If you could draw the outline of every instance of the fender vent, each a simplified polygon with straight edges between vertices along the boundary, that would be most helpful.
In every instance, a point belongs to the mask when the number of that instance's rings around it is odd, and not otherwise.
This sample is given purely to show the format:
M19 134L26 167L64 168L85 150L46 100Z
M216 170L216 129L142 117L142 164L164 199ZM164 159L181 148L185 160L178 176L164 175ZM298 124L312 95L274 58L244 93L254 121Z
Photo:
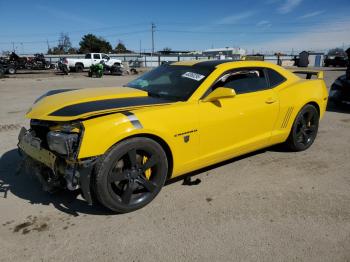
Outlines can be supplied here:
M286 128L290 119L290 117L293 111L294 107L289 107L287 110L286 114L282 123L281 128Z

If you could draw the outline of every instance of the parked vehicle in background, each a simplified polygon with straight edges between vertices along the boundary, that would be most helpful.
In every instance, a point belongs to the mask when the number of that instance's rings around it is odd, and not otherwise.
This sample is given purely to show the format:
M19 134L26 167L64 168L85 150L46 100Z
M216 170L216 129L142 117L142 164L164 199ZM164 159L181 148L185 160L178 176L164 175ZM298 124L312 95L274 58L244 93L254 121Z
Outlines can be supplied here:
M67 64L64 63L65 58L63 58L59 60L57 64L57 68L66 75L68 75L69 71L69 69L67 65Z
M327 67L331 66L338 67L336 66L345 67L347 66L347 58L344 56L326 56L326 58L324 60L324 66Z
M4 75L6 73L11 74L15 74L17 70L16 64L10 61L8 60L10 59L0 58L0 60L1 72L2 70Z
M51 67L51 66L50 62L46 61L43 53L38 53L33 55L35 56L33 57L28 58L27 62L25 66L26 69L35 69L39 70L50 69Z
M343 75L338 78L335 81L332 85L330 90L330 94L329 96L330 100L336 104L336 105L340 106L344 104L350 104L350 79L347 78L346 75Z
M334 102L336 105L341 106L345 103L350 105L350 49L349 47L346 51L347 55L347 59L346 63L347 67L346 74L339 77L336 80L332 85L330 91L330 100Z
M116 63L111 66L108 66L104 64L105 70L105 71L109 71L111 75L113 75L138 74L138 72L135 67L130 67L130 62L123 65L122 63Z
M102 63L97 63L99 64L95 64L91 65L89 71L88 76L90 77L94 77L94 76L98 78L101 78L103 75L105 68L104 69L104 64Z
M85 58L81 59L71 58L64 58L63 63L71 70L69 71L81 72L85 69L92 67L90 66L96 64L97 64L103 61L105 65L110 66L111 66L117 63L121 64L123 62L119 59L111 58L107 55L102 53L90 53L85 55Z
M17 68L15 69L25 69L28 62L28 58L26 57L22 57L18 56L15 52L13 52L9 55L8 60L8 62L12 64Z
M50 69L52 66L50 62L46 60L44 54L40 53L34 54L34 57L21 57L14 52L12 52L7 58L3 59L3 63L7 64L9 68L9 73L17 73L15 72L19 69L38 70Z
M4 67L0 64L0 78L3 78L5 73L5 71Z

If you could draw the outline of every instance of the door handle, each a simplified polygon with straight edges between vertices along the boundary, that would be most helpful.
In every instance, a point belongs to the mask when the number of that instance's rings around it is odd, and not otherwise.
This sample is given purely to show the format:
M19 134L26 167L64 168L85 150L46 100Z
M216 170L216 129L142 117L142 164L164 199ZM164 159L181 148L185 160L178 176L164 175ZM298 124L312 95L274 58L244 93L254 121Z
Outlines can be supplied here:
M269 98L265 101L267 104L271 104L277 101L275 100L277 99L275 99L271 97Z

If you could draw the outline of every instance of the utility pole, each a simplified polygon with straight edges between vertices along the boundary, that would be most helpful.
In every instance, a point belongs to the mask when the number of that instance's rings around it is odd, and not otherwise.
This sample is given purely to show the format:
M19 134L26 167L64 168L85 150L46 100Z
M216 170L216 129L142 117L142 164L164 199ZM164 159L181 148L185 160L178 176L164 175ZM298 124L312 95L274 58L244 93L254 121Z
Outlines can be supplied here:
M151 24L151 28L152 42L151 58L152 62L151 60L151 67L153 63L154 44L154 32L156 27L154 23L152 22Z
M141 38L139 41L139 55L141 58Z
M155 29L156 27L154 23L152 22L151 26L152 36L152 53L154 53L154 35Z
M50 47L48 39L46 40L47 44L48 51L46 52L49 52L50 48Z

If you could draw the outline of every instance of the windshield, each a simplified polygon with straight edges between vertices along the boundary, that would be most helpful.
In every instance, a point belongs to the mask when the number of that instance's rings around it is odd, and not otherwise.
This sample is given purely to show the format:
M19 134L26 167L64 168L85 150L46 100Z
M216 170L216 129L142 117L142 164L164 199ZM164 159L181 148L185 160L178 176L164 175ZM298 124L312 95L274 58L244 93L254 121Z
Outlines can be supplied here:
M148 92L149 96L153 96L160 97L167 99L183 101L187 100L205 79L212 71L213 69L209 68L190 66L162 65L151 71L145 74L133 81L129 82L126 86L142 90Z

